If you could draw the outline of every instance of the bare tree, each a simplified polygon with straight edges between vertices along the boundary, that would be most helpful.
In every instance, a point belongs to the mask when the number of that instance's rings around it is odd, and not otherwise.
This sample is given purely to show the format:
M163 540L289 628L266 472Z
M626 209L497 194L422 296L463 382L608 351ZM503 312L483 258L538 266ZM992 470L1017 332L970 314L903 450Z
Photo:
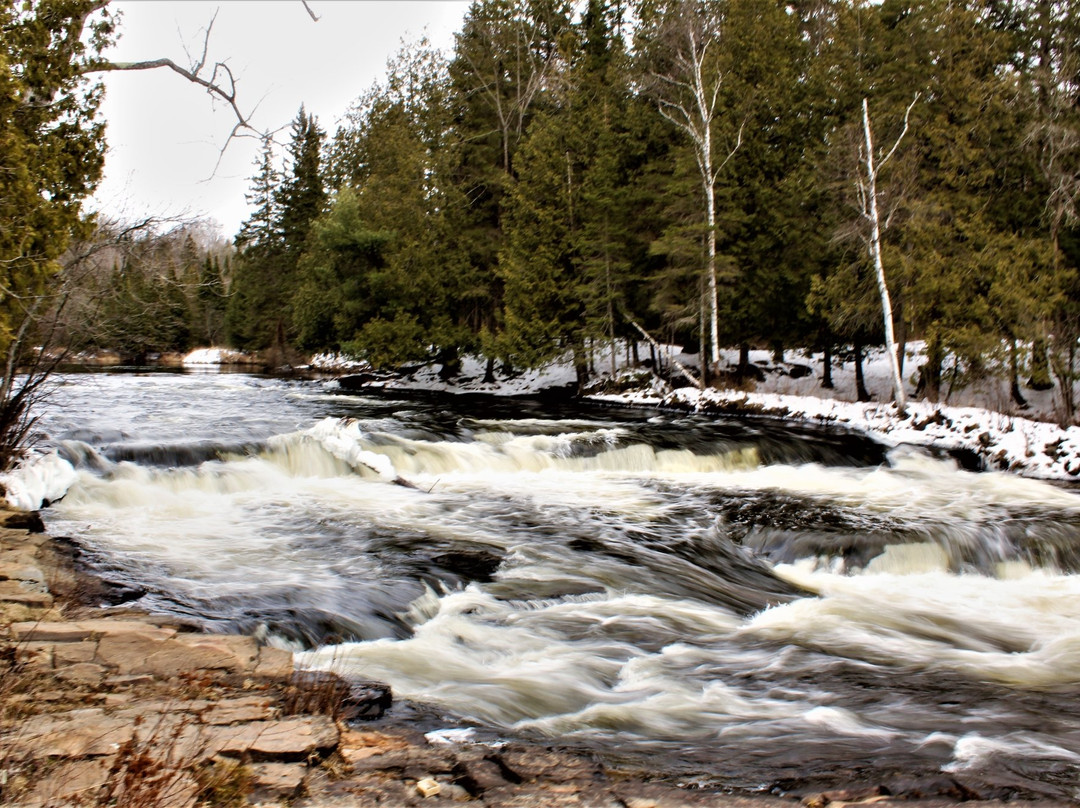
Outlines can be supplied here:
M709 324L710 358L714 366L719 363L719 299L717 269L716 187L720 173L741 146L744 126L740 125L734 144L719 162L715 157L719 94L724 78L715 67L709 52L715 49L718 34L707 26L704 19L686 4L679 7L671 21L667 33L670 38L670 63L666 71L654 74L660 113L688 135L693 147L704 197L707 292Z
M860 173L856 183L863 216L869 226L869 233L865 243L874 266L881 303L887 352L889 357L895 404L902 414L906 409L906 395L901 374L899 356L896 343L892 305L882 258L882 233L889 220L883 224L879 210L878 179L881 169L892 159L909 128L910 113L920 97L918 93L905 111L903 129L886 155L876 160L867 98L862 101L862 120L865 148L861 156L865 174Z

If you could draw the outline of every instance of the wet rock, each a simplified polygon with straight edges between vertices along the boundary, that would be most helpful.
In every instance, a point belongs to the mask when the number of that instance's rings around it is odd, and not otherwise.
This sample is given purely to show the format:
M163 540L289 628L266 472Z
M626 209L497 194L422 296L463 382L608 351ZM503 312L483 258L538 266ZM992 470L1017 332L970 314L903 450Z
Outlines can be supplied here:
M980 799L980 795L949 775L936 776L916 778L898 778L887 783L885 792L906 799L920 799L938 797L945 797L960 801L976 800Z
M494 760L483 758L478 759L462 761L451 771L455 782L460 785L474 797L480 797L489 790L506 786L510 783L504 775L505 769ZM515 782L521 782L520 778L511 774Z
M42 534L45 532L45 527L39 511L29 511L27 512L10 512L5 515L2 523L3 527L14 530L25 530L31 533Z
M557 783L581 780L592 780L602 776L602 767L594 760L552 750L514 744L490 755L489 759L497 763L503 771L503 776L512 782L536 781L542 779Z
M354 721L373 720L381 718L392 705L393 700L390 686L384 683L372 682L364 682L351 685L347 694L343 700L340 719L344 721Z
M490 582L503 559L501 555L486 551L463 550L449 552L434 556L431 560L433 564L455 575L471 581Z

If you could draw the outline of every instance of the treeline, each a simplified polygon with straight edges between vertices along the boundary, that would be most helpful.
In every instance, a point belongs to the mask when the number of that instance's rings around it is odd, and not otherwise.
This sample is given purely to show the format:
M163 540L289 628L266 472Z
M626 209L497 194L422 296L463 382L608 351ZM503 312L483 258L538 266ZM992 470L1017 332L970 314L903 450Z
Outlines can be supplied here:
M62 346L68 355L84 351L115 350L125 362L141 364L158 354L187 351L195 347L221 344L225 339L224 323L233 249L208 226L191 222L145 221L126 224L99 218L93 231L70 246L51 298L52 310L43 320L50 345Z
M631 323L700 351L708 378L728 371L716 364L719 346L751 347L862 347L882 342L882 310L870 259L866 130L872 128L880 174L876 177L884 262L899 340L925 339L928 357L919 379L923 394L936 400L946 376L956 383L985 372L990 362L1011 368L1017 399L1022 379L1071 391L1080 326L1080 239L1076 211L1080 175L1080 5L1056 0L830 0L671 2L664 0L479 0L470 7L451 54L441 55L422 42L402 48L382 81L359 97L343 124L328 138L305 110L296 117L283 166L267 141L248 197L254 211L240 233L224 329L234 347L349 351L380 365L434 358L451 370L462 353L478 352L515 367L532 366L571 351L583 376L594 346L636 335Z

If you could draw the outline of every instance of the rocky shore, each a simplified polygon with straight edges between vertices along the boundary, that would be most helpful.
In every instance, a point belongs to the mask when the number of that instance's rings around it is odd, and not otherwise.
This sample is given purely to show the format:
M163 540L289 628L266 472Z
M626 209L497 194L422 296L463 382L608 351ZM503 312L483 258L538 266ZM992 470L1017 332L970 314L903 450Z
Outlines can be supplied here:
M586 806L618 808L779 808L783 806L903 805L930 808L962 802L974 807L1004 804L980 799L951 778L887 785L854 784L825 791L805 787L781 796L732 795L715 788L679 786L649 773L617 767L588 753L514 741L471 742L467 733L423 733L408 706L392 707L390 689L376 683L350 684L333 675L295 672L291 653L257 644L252 637L204 634L181 622L128 609L99 607L102 583L80 572L72 546L47 536L37 514L0 512L0 584L0 804L14 808L101 806L288 805L313 808L463 804L499 808Z

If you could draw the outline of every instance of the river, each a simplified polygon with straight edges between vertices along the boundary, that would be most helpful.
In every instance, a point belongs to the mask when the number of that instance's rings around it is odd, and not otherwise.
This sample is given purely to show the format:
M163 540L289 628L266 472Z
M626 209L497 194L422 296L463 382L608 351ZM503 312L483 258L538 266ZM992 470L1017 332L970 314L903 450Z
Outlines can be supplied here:
M946 775L993 793L1080 799L1080 497L1075 490L998 473L971 473L920 450L886 449L860 436L760 420L721 419L565 402L346 394L323 383L232 374L110 373L60 375L39 427L78 469L78 482L44 513L52 534L73 536L102 576L138 595L138 606L191 619L211 631L239 630L297 652L300 664L391 683L397 698L417 701L483 732L554 739L696 782L770 791L812 776L824 783L895 774Z

